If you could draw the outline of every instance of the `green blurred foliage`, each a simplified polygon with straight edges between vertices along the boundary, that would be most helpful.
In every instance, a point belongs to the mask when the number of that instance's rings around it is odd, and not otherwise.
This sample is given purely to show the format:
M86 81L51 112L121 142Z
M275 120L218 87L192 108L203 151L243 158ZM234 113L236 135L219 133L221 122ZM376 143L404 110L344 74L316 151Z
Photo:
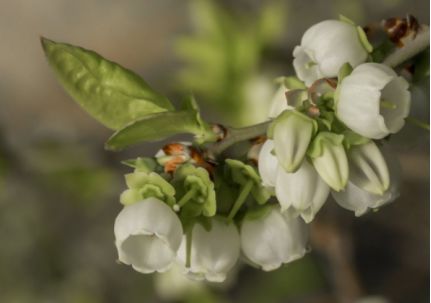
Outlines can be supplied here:
M250 121L247 106L254 106L248 103L247 86L261 70L262 51L277 39L283 31L286 14L286 4L280 1L268 1L253 15L243 14L225 9L216 1L204 0L190 1L191 14L194 30L194 34L180 38L176 44L176 51L181 60L185 63L183 69L178 73L179 87L197 93L200 101L211 105L219 113L218 117L222 122L237 126L250 124L256 121Z

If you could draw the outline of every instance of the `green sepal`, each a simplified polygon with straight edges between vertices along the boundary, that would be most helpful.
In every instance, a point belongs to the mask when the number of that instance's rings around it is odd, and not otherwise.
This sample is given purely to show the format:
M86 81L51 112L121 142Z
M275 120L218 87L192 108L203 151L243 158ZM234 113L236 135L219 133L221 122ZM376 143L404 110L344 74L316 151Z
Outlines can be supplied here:
M187 220L189 219L198 217L202 215L202 206L201 204L193 203L189 203L185 205L185 206L181 208L181 212L180 214L181 218L183 218Z
M317 120L321 125L329 131L331 131L333 122L334 122L335 116L334 112L328 111L321 111L319 118Z
M267 204L267 205L260 206L248 209L244 217L244 220L257 220L267 216L270 212L274 206L274 205Z
M150 197L154 197L168 204L169 206L173 206L175 203L175 191L174 187L158 174L153 172L148 173L144 172L136 172L125 175L126 183L129 189L123 192L120 197L120 202L125 205L128 205L142 200Z
M341 83L344 79L346 77L351 74L351 73L353 70L353 68L350 63L346 62L340 68L338 72L338 81L337 86L341 84Z
M261 185L262 183L261 178L255 168L242 162L238 160L230 159L226 159L225 161L228 172L233 182L242 186L243 186L251 180L254 184L251 190L251 193L254 199L261 205L266 203L271 196L271 194L266 188Z
M340 14L339 16L339 20L346 23L351 25L356 26L355 22L349 18L345 16Z
M174 109L169 100L164 96L155 91L141 78L136 74L129 70L104 58L95 52L79 47L64 43L58 43L42 37L41 42L46 56L58 79L64 88L81 107L97 120L107 127L116 130L123 127L130 122L155 113L170 111Z
M273 134L275 126L278 122L282 120L287 119L291 116L296 116L302 119L311 123L312 123L313 130L313 134L317 132L318 128L318 125L316 121L308 116L296 110L289 110L289 109L284 111L278 116L273 121L269 126L267 132L267 134L268 138L273 139Z
M235 201L239 194L239 188L228 183L225 179L223 173L223 169L219 168L214 175L214 179L215 189L217 193L217 213L227 215L231 209Z
M343 133L344 139L343 144L344 146L347 150L351 148L352 146L365 144L369 142L371 140L356 133L351 130L345 130Z
M158 170L159 166L157 162L154 158L144 157L137 157L139 158L125 160L121 161L121 163L127 166L134 168L136 172L144 172L146 173L155 172Z
M194 101L187 101L182 110L174 112L168 112L160 113L148 116L140 120L135 121L114 133L105 144L105 148L109 150L121 150L129 146L143 142L159 141L178 134L194 134L197 142L208 142L216 140L215 135L207 124L202 121Z
M291 89L286 95L287 102L289 106L291 106L295 108L297 108L301 107L306 100L308 100L308 91L305 89Z
M196 218L196 223L200 224L207 232L211 231L212 227L212 222L210 218L206 217L203 217L201 216ZM215 216L211 219L219 219L219 217L217 216Z
M281 84L285 86L286 88L290 90L297 89L305 89L307 88L304 82L301 81L298 77L294 76L289 76L285 77L279 77L275 79L275 81L277 84Z
M334 108L337 105L339 97L339 93L342 81L348 76L350 75L353 70L353 67L349 64L351 63L345 62L341 67L338 72L338 77L337 86L334 95Z
M336 145L341 145L343 144L344 136L342 135L337 134L329 132L321 132L317 134L317 135L313 140L309 147L307 151L308 156L312 158L316 158L322 155L324 147L323 145L325 144Z
M172 182L177 189L178 195L183 195L189 191L195 189L195 195L190 200L190 201L181 208L185 212L189 212L191 216L199 216L201 213L205 216L210 217L215 215L217 210L216 199L216 194L214 188L214 184L211 180L208 171L201 167L196 167L191 164L184 164L176 169Z
M358 26L356 27L359 39L362 45L368 53L372 53L373 51L373 47L369 41L365 32L361 26Z
M386 37L386 39L374 48L372 54L371 52L371 56L372 62L374 62L381 63L389 54L393 52L396 47L396 45L390 41L388 37Z

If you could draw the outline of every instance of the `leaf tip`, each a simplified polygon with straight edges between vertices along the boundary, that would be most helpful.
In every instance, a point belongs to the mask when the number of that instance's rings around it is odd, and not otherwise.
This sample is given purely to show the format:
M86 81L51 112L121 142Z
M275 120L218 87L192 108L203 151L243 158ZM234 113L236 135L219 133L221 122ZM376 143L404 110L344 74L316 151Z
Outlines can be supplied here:
M42 47L45 52L46 53L49 49L51 46L55 44L55 42L43 36L40 36L40 40Z

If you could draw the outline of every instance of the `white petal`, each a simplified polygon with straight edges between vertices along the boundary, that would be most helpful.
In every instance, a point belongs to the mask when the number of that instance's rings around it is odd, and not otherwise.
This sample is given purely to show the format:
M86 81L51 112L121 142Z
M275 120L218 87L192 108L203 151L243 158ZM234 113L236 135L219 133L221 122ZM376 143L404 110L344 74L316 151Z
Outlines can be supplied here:
M308 250L308 230L306 225L300 218L292 218L280 213L279 207L273 207L270 212L261 218L255 219L251 219L245 218L241 227L241 245L244 255L252 262L261 266L263 270L268 271L276 269L281 266L281 264L290 262L302 257Z
M291 172L296 171L304 158L312 136L314 127L311 119L302 114L295 111L289 111L289 115L276 121L273 132L275 152L280 164L286 171Z
M343 64L348 62L354 67L366 60L367 53L360 41L355 27L342 21L334 20L325 20L310 27L303 35L299 49L294 49L294 64L295 70L299 78L305 81L308 86L316 80L325 77L335 77ZM306 68L311 60L317 64L306 70ZM343 41L342 45L339 41Z
M273 208L265 217L252 220L246 218L243 222L241 228L241 247L245 256L253 262L261 266L263 270L268 271L276 269L289 259L289 242L290 240L286 224L283 217L280 212Z
M348 153L349 161L350 181L357 186L374 194L381 195L387 190L390 184L390 180L388 168L385 159L376 145L373 141L371 141L365 144L357 146L353 146Z
M321 73L318 65L316 64L311 50L307 50L300 46L295 46L293 53L294 58L293 63L294 68L299 79L301 79L308 86L312 85L312 83L319 79L323 77L322 73Z
M141 272L164 271L169 267L168 263L172 262L181 242L182 234L182 226L180 221L172 209L160 200L153 198L149 198L142 201L124 207L115 220L114 231L117 249L119 253L119 259L127 264L131 264ZM158 261L154 256L160 253L160 258Z
M358 187L349 181L344 191L337 192L333 191L332 195L335 200L340 206L344 208L355 212L355 216L359 217L366 213L370 209L378 208L382 206L395 200L399 195L398 190L396 186L392 186L382 195L376 195L369 192Z
M278 162L277 157L272 154L274 148L274 144L273 140L268 139L262 146L259 154L258 163L258 170L260 175L262 179L263 186L274 187L275 185L276 175L278 167Z
M392 154L388 148L383 149L385 157L388 159L389 167L388 165L390 176L390 188L382 195L373 194L357 186L351 182L348 183L344 191L336 192L332 192L332 195L335 200L341 207L354 211L356 216L360 216L366 213L370 209L376 209L395 200L399 196L400 174L400 165L398 159Z
M212 225L210 231L206 231L200 224L196 224L193 230L192 252L193 263L204 270L207 280L217 282L221 282L225 280L226 275L233 267L236 263L238 259L240 251L240 238L236 226L233 224L228 224L214 219L211 221Z
M390 133L396 133L404 126L405 122L405 118L409 115L411 103L411 95L408 89L409 85L405 79L401 77L397 77L385 86L382 92L382 99L392 103L397 107L393 109L381 108L380 111L381 115L384 117L385 123Z
M344 188L347 182L349 173L347 157L344 149L342 145L330 147L324 147L324 150L321 156L312 159L313 164L315 168L323 180L332 188L337 191L338 191Z
M390 68L382 64L372 63L364 63L355 68L351 74L345 78L341 84L339 92L339 96L336 108L337 117L353 130L359 134L374 139L380 139L386 136L390 133L394 133L400 130L404 124L404 118L408 115L410 107L410 92L407 90L408 86L407 82L402 78L397 76L395 72ZM388 109L381 106L381 99L392 103L397 107L394 109Z
M276 195L283 211L290 208L294 208L299 214L304 214L303 218L307 223L311 221L323 205L327 198L329 193L329 186L323 181L310 163L305 159L299 169L294 173L288 173L281 169L277 172Z
M185 267L186 263L186 239L185 236L178 253L178 260L182 266L185 273L191 278L195 280L201 280L205 279L212 282L222 282L226 279L227 274L234 266L239 258L240 250L240 239L238 231L235 225L225 223L215 218L211 220L211 230L207 231L201 224L195 224L192 233L191 261L189 269Z
M119 256L119 260L124 263L132 266L137 271L144 273L151 273L155 271L163 272L169 269L175 257L175 252L171 250L165 241L153 235L132 235L125 240L121 245L121 252Z
M287 102L286 95L285 95L288 90L284 85L280 85L280 86L274 95L270 102L270 105L268 117L271 118L275 118L285 110L289 108Z
M303 257L309 250L309 230L307 225L302 219L298 218L293 218L284 214L283 215L284 219L288 227L289 232L290 236L289 247L289 257L287 262L293 261Z

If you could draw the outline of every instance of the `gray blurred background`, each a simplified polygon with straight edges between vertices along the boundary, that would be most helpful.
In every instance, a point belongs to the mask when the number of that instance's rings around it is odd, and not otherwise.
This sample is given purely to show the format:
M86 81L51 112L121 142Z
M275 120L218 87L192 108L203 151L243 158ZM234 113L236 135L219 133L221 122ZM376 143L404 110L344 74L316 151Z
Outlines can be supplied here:
M302 260L272 273L264 273L249 267L239 268L232 281L222 287L201 285L178 295L165 296L153 286L158 283L173 283L154 281L154 276L142 275L116 263L116 253L113 243L113 222L119 210L118 195L125 188L122 177L127 169L119 164L120 160L139 155L151 155L160 145L142 146L117 154L103 150L103 144L111 133L78 107L58 84L45 59L39 41L40 36L85 47L137 72L154 87L175 100L185 91L195 89L182 73L193 72L193 65L181 40L199 33L199 28L208 12L190 9L189 1L160 0L126 1L77 0L2 1L0 7L0 172L0 302L73 302L82 303L115 302L158 302L171 301L204 302L348 302L356 297L379 296L390 302L429 302L429 133L408 124L400 134L392 138L391 145L400 160L403 171L401 197L393 204L376 213L357 218L328 201L312 228L315 247L312 253ZM305 30L314 23L343 14L363 25L390 17L412 14L422 22L429 24L429 1L415 0L250 1L212 1L228 15L243 16L248 21L234 23L240 33L256 20L263 8L277 2L274 12L279 32L267 38L257 52L259 59L252 62L245 78L264 74L269 78L293 73L290 63L292 50ZM412 115L424 121L429 119L429 84L427 80L412 87L414 97ZM216 119L219 110L212 99L206 116ZM212 97L209 90L198 92L202 106ZM214 81L211 70L207 73L209 82Z

